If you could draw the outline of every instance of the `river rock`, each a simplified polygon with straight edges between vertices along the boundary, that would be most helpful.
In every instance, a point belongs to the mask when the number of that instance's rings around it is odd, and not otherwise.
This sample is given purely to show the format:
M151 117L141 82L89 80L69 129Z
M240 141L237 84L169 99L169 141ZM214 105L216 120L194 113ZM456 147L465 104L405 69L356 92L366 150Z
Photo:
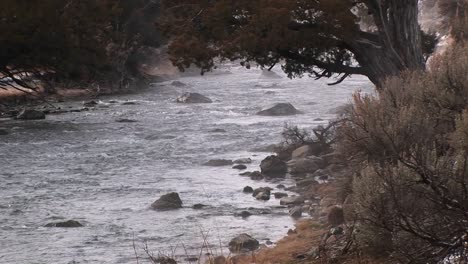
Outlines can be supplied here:
M235 213L235 216L239 216L243 218L246 218L252 215L253 214L248 211L242 211L239 213Z
M119 119L114 120L118 123L133 123L138 122L137 120L122 118L120 119Z
M237 164L248 164L252 163L252 160L249 158L243 158L235 160L234 159L234 163Z
M244 193L253 193L254 191L254 189L253 188L249 186L245 186L243 190Z
M72 228L83 227L83 225L77 221L73 220L70 220L63 222L49 223L44 226L47 227L55 227L68 228Z
M127 102L122 103L122 105L128 105L126 106L131 105L138 105L138 103L136 102L131 101L127 101Z
M97 103L99 102L97 102L93 100L89 101L87 101L83 103L83 106L86 107L94 107L99 104Z
M239 164L232 167L234 169L243 170L247 169L247 166L242 164Z
M326 165L325 161L319 157L313 156L308 157L289 161L288 164L290 166L292 175L293 174L308 173L313 173L315 172L319 169L323 169Z
M276 199L280 199L286 197L288 197L288 194L287 193L278 192L274 193L275 200Z
M198 93L184 93L183 95L179 96L176 100L177 103L212 103L212 100Z
M304 158L310 155L311 151L311 147L308 145L304 145L294 150L291 155L291 159L295 159Z
M302 206L296 206L292 208L289 211L289 215L294 218L298 218L302 217L303 209L302 211Z
M286 206L295 205L300 205L304 203L305 201L304 197L300 196L292 196L288 197L284 197L280 199L280 205L288 205Z
M261 169L261 173L270 176L284 176L287 172L288 169L286 163L274 155L266 157L263 161L262 159L260 166Z
M264 192L268 193L269 195L271 192L272 188L268 187L261 187L259 188L258 188L253 191L253 195L254 197L258 195L259 193Z
M296 186L300 188L307 187L314 185L318 185L320 183L315 180L316 179L310 178L312 179L308 179L300 180L296 182Z
M258 193L255 197L257 200L261 200L266 201L270 200L271 195L270 192L262 192Z
M232 239L229 243L229 250L233 253L245 253L253 251L259 248L259 241L255 239L251 236L247 234L243 234L239 235Z
M170 193L169 193L162 196L152 204L151 203L151 208L157 210L167 210L178 209L182 207L182 202L180 198L178 193L174 192Z
M285 189L286 187L286 186L282 184L278 184L276 187L276 188L281 189Z
M198 203L200 204L195 204L191 207L196 210L203 209L204 207L208 207L206 206L208 205L202 204Z
M224 133L228 132L224 129L216 128L218 129L214 129L209 132L213 133Z
M279 103L267 109L265 109L257 113L257 115L268 116L284 116L300 114L301 112L297 110L294 106L289 103Z
M262 180L266 177L259 171L253 171L255 172L251 172L249 175L249 177L253 180L257 180L255 181Z
M170 84L173 86L178 87L183 87L187 86L186 84L180 81L174 81Z
M45 119L46 117L45 113L41 111L37 110L24 108L22 111L20 111L16 117L16 119L21 120L38 120Z
M202 165L207 166L216 166L214 167L222 166L226 166L233 165L233 164L232 160L220 159L212 159L214 160L210 160Z

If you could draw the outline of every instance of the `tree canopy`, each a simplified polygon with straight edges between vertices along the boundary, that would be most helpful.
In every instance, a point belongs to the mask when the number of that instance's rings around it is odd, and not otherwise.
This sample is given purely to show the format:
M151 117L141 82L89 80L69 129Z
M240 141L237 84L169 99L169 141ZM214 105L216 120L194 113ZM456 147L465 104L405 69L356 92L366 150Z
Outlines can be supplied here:
M170 52L173 63L181 69L188 67L193 64L205 71L212 69L216 58L238 60L245 65L254 62L262 67L269 68L281 62L284 71L291 77L301 76L307 74L317 78L339 76L337 83L354 74L366 75L373 82L379 86L386 77L396 75L406 69L424 69L425 65L424 47L433 47L433 45L423 45L423 34L418 23L418 0L403 1L389 0L384 1L374 0L321 0L260 0L256 1L244 0L163 0L164 15L160 23L160 28L171 37Z
M48 0L4 0L0 5L0 75L0 86L14 86L33 87L28 79L46 80L51 78L55 79L76 80L86 83L108 81L116 81L121 85L130 78L126 68L127 59L144 43L148 45L158 45L158 39L154 33L154 19L156 12L151 12L152 16L141 16L137 15L154 6L150 0L125 0L121 1L101 0L78 1ZM153 25L145 32L135 30L130 26L134 24ZM146 22L142 23L140 17L144 17Z

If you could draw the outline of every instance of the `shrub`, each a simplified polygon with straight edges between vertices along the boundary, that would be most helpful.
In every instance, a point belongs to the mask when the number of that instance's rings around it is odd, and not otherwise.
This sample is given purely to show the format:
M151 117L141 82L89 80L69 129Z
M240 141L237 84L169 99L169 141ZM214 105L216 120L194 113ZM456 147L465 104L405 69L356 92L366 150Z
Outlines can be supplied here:
M360 169L354 176L352 185L354 206L360 222L359 244L367 246L375 252L387 253L399 261L415 263L436 263L449 257L463 256L468 223L468 45L462 43L434 60L430 72L408 72L399 77L389 79L378 95L373 96L358 94L354 95L354 105L338 130L338 148L345 155L352 158L352 162Z

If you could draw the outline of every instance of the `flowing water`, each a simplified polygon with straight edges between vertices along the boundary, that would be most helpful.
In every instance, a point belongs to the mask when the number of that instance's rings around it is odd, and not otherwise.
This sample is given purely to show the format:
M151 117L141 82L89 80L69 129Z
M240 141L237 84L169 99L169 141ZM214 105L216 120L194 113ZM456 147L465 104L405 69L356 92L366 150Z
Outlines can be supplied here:
M100 98L101 102L97 109L86 112L50 115L43 121L0 121L0 126L11 133L0 138L0 263L136 263L133 241L139 255L143 255L142 249L145 243L152 252L170 254L197 254L205 238L218 250L226 245L231 238L241 233L250 233L262 243L268 240L277 241L295 224L274 198L267 202L259 201L241 192L245 185L258 187L294 184L288 179L272 182L252 181L230 167L208 167L200 165L208 160L218 158L236 159L251 157L254 162L248 165L248 170L258 170L258 164L268 153L254 151L260 147L279 142L282 129L286 122L308 128L323 124L334 117L333 109L349 102L351 93L356 90L371 91L371 85L364 77L354 77L339 85L330 87L323 81L313 81L308 78L289 80L278 69L276 74L226 65L214 73L203 76L186 76L178 79L186 87L177 87L168 82L155 84L138 94ZM150 209L150 204L161 195L173 191L178 192L185 205L181 210L158 212ZM254 115L262 108L278 102L290 102L304 114L280 118ZM186 105L173 103L176 97L186 91L199 92L213 99L213 104ZM46 223L74 219L84 224L83 228L45 228ZM248 208L256 208L270 213L256 215L243 219L233 214ZM201 210L195 210L190 207L198 202L210 206ZM58 104L63 108L80 106L82 102ZM119 123L114 121L121 118L134 119L136 123ZM122 105L132 101L135 105Z

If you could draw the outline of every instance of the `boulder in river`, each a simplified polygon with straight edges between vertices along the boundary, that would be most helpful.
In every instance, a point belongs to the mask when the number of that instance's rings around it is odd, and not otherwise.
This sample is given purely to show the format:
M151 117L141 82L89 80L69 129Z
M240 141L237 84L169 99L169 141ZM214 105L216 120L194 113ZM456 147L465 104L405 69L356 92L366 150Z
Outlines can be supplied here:
M286 116L300 114L301 112L295 108L292 104L288 103L278 103L273 106L269 108L263 110L257 113L257 115L268 116Z
M270 176L284 176L287 172L288 169L286 163L274 155L270 156L269 156L262 161L260 165L261 171L261 173Z
M229 243L229 250L233 253L245 253L249 252L254 251L259 248L259 241L255 239L251 236L247 234L244 233L239 235L232 239Z
M212 103L212 100L198 93L189 93L187 92L177 98L176 101L178 103Z
M83 227L83 225L77 221L73 220L70 220L63 222L49 223L44 226L47 227L53 227L70 228Z
M289 215L294 218L298 218L302 217L303 209L302 211L302 206L296 206L292 208L289 211Z
M21 120L38 120L45 119L46 117L45 113L41 111L37 110L24 108L22 111L20 111L16 117L16 119Z
M253 195L257 200L262 200L266 201L270 199L271 191L272 189L268 187L262 187L254 190Z
M239 164L232 167L234 169L243 170L247 169L247 166L242 164Z
M182 202L180 198L178 193L174 192L170 193L169 193L162 196L157 200L153 203L151 204L151 208L157 210L167 210L178 209L182 207Z
M228 166L233 165L233 164L232 160L220 159L212 159L214 160L210 160L202 165L207 166L212 166L216 167L223 166Z
M253 193L254 192L253 188L249 186L245 186L243 190L244 193Z

